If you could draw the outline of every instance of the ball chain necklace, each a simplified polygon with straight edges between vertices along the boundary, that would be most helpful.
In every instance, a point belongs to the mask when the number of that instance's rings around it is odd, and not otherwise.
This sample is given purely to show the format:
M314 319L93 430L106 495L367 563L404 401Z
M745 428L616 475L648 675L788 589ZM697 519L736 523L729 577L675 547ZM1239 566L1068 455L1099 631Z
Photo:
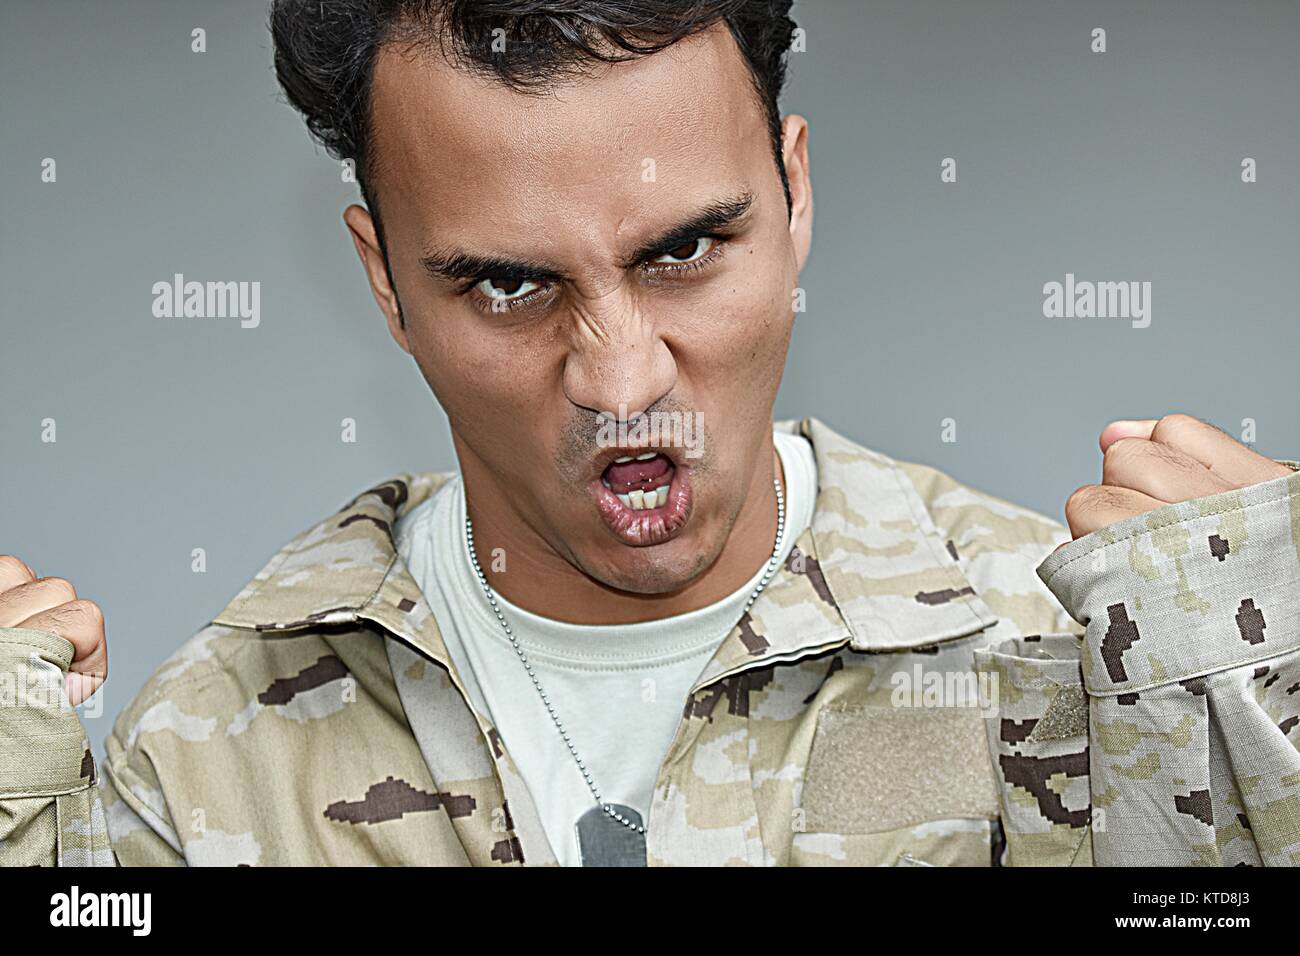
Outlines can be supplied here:
M477 579L493 612L516 653L566 747L576 764L597 804L605 815L628 830L644 836L646 829L643 824L622 814L612 805L604 800L589 771L559 717L517 638L501 611L496 596L479 564L474 546L472 523L467 512L465 524L469 555ZM759 582L746 600L743 611L748 612L759 595L769 583L777 568L784 536L785 518L785 505L780 477L773 477L778 510L776 540L771 556Z

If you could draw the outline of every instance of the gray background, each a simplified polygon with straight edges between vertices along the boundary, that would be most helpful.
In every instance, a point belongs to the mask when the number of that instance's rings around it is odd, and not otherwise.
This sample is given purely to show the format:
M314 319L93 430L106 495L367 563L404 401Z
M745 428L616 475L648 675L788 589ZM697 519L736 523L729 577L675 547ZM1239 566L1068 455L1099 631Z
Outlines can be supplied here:
M975 486L1060 518L1066 496L1098 475L1097 433L1108 419L1188 411L1238 433L1243 417L1258 421L1258 449L1275 457L1300 457L1296 391L1300 121L1300 2L825 2L797 3L809 50L793 55L785 108L809 117L817 221L800 316L776 415L812 415L894 457L930 463ZM61 574L105 608L113 663L101 716L87 722L98 751L114 717L165 655L210 619L284 542L365 488L399 471L454 468L446 423L412 361L390 342L338 215L355 194L282 100L273 76L264 2L41 2L0 4L0 191L0 308L0 549L23 556L41 575ZM1152 281L1153 323L1141 331L1119 320L1045 320L1041 287L1069 272L1083 279ZM193 279L262 282L261 327L241 330L236 321L154 319L151 286L178 271ZM940 183L939 162L957 158L958 184ZM1258 160L1259 182L1240 182L1241 157ZM1108 53L1089 52L1094 26L1107 28ZM356 445L338 439L344 416L359 422ZM40 182L42 158L57 159L58 183ZM41 419L57 420L57 444L40 442ZM207 574L191 573L192 548L207 549ZM190 52L192 28L207 29L207 53ZM957 419L957 443L940 442L943 418Z

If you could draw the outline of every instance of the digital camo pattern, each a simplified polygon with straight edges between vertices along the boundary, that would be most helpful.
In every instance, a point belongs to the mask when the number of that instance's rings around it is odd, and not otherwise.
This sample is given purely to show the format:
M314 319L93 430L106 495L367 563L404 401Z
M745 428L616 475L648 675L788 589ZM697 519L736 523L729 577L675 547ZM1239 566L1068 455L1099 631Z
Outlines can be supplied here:
M1090 770L1095 811L1094 856L1102 864L1215 865L1300 865L1300 565L1300 472L1253 486L1175 504L1109 526L1071 544L1045 561L1039 572L1053 593L1088 628L1081 659L1083 683L1090 700Z
M815 419L777 424L811 439L820 475L816 514L779 573L728 635L684 702L678 734L663 762L648 819L647 861L653 865L984 865L1091 862L1092 802L1138 807L1151 783L1111 773L1100 792L1088 774L1057 773L1030 758L1088 767L1087 716L1078 653L1082 631L1035 570L1069 534L1056 522L967 487L926 466L899 462L851 443ZM268 865L319 864L553 865L529 790L498 732L469 706L428 605L392 546L394 520L429 496L447 475L401 475L370 489L287 545L214 620L162 666L116 723L97 788L82 776L83 751L40 762L21 745L24 708L0 710L4 789L0 791L1 853L15 859L83 864L112 862L103 830L122 864ZM0 658L0 674L15 672L44 647L54 668L66 667L67 643L41 631L5 631L17 651ZM1255 550L1243 555L1237 526L1215 531L1258 576L1277 556L1263 549L1281 530L1250 528ZM1251 754L1257 727L1235 719L1211 724L1213 748ZM1270 683L1266 674L1254 683L1256 710L1284 719L1290 676ZM56 708L46 716L68 740L85 741L74 713ZM1269 751L1255 776L1280 780L1280 752ZM55 791L27 794L41 772L54 773ZM1238 777L1239 799L1249 818L1253 791ZM1130 589L1130 601L1162 602ZM1113 587L1101 570L1098 589Z
M1079 639L1068 635L1028 636L999 642L976 653L977 670L998 688L997 705L986 716L987 743L997 769L1008 865L1087 865L1092 863L1090 833L1093 815L1089 772L1088 733L1088 705L1079 669Z
M51 634L27 629L0 628L0 865L94 865L112 862L100 796L96 787L96 771L87 736L65 696L62 680L73 654L72 644Z

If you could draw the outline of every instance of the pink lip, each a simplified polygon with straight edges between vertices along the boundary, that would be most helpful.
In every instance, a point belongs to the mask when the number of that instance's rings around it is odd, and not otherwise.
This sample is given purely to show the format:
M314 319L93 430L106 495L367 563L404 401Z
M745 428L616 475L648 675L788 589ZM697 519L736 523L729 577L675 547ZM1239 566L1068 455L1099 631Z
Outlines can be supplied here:
M607 527L623 543L637 548L663 543L675 537L689 520L693 505L693 497L690 483L689 466L676 465L666 501L663 506L647 511L636 511L625 506L613 492L605 486L599 477L589 484L595 499L598 510Z

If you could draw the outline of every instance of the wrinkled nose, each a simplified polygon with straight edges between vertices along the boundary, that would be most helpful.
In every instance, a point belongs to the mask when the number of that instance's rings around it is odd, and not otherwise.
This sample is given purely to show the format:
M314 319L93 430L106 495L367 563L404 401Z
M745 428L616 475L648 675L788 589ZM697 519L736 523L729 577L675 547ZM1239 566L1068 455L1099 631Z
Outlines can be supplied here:
M654 323L633 302L605 303L600 315L580 307L577 311L573 343L565 361L564 388L568 399L577 406L618 417L621 411L629 419L644 412L669 393L676 384L677 370L673 354L656 331Z

